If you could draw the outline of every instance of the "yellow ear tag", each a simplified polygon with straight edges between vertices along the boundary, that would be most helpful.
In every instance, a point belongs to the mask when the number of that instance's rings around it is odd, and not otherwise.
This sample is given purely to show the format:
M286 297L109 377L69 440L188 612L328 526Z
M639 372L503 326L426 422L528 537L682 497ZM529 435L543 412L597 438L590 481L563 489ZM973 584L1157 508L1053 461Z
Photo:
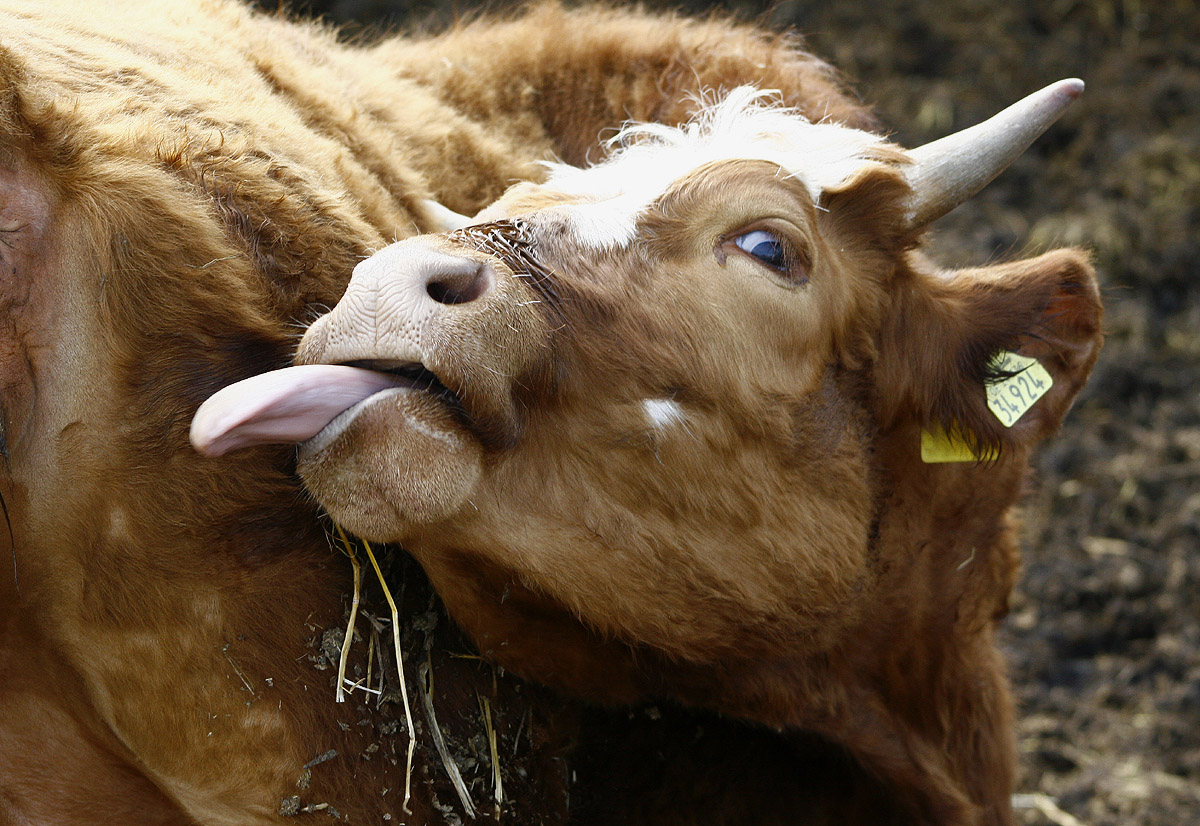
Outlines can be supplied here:
M921 458L924 463L974 462L978 459L964 440L955 433L947 433L940 425L934 424L931 430L921 430Z
M986 387L987 406L1005 427L1010 427L1024 415L1054 384L1051 375L1036 359L1007 351L997 353L995 365L998 371L1012 374L1007 378ZM982 457L976 456L966 442L955 432L948 433L936 423L931 429L921 431L921 458L924 463L977 462L995 458L991 452Z
M995 366L998 370L1012 375L986 388L988 406L1005 427L1012 427L1053 385L1051 374L1034 358L1002 350L997 356Z

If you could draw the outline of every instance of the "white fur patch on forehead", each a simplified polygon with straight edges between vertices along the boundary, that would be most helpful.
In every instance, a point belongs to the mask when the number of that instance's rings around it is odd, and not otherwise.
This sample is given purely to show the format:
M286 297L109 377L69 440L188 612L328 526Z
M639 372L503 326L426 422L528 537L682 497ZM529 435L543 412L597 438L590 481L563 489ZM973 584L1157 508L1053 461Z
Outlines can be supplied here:
M584 169L564 164L546 164L549 174L545 187L585 200L580 204L553 208L552 212L566 216L578 240L592 248L609 249L627 245L635 236L638 217L675 181L709 162L728 160L764 160L775 164L804 185L815 202L825 190L847 182L888 144L881 136L833 123L813 123L795 110L778 104L779 93L743 85L718 102L704 107L691 122L681 127L638 123L629 124L609 143L617 148L606 161Z

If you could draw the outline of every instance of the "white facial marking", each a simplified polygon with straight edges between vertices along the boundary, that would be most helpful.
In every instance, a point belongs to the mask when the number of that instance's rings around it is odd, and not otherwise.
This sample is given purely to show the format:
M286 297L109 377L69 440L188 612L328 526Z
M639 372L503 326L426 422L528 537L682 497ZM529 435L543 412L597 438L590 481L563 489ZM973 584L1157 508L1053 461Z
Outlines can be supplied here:
M832 123L813 123L794 110L771 104L778 94L745 86L736 89L718 103L705 107L690 123L680 128L656 124L629 124L610 142L617 147L610 159L585 169L562 164L548 164L547 188L583 199L585 203L552 208L551 213L565 215L575 240L592 249L616 249L626 245L635 237L638 218L677 180L709 162L742 159L773 162L805 186L815 203L823 191L844 183L869 162L873 150L887 144L880 136Z
M566 219L573 239L586 247L599 250L624 248L630 244L636 236L638 218L647 205L633 198L619 196L610 199L558 208L552 211L562 213Z
M672 426L682 423L686 419L683 407L672 399L646 399L641 403L650 427L658 431L663 431Z

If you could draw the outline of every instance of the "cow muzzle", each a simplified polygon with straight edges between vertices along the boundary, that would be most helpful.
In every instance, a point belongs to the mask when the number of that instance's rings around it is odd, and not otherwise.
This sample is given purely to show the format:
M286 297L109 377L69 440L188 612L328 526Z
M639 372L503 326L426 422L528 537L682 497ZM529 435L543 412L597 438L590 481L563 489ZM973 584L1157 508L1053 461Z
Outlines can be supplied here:
M509 448L518 441L523 424L514 395L517 389L532 387L548 362L550 328L533 293L503 262L445 238L428 236L395 244L359 264L339 305L311 326L301 341L294 367L253 377L224 389L203 404L193 420L192 441L207 456L261 443L299 443L299 471L318 500L345 526L371 539L397 540L396 526L442 519L455 512L478 480L484 452Z
M485 446L501 448L513 444L522 426L513 401L514 386L546 359L548 325L530 298L529 292L507 268L487 255L458 246L443 238L429 236L396 243L358 265L345 294L334 310L314 323L303 337L296 358L297 365L338 364L381 372L403 381L409 389L432 396L456 413L467 427ZM323 442L334 434L323 434Z
M403 525L441 520L455 513L478 481L484 451L509 448L519 439L522 423L513 394L546 357L549 328L528 291L505 266L487 256L434 236L396 243L360 264L338 306L308 329L295 358L299 365L338 365L388 376L396 385L370 395L340 413L318 433L299 446L299 471L310 489L335 518L359 534L383 540L403 539Z

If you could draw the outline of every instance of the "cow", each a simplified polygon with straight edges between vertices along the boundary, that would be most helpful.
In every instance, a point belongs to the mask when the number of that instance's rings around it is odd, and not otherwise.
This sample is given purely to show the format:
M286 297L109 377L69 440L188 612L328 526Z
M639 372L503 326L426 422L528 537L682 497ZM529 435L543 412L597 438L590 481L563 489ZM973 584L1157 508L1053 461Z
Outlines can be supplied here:
M596 137L629 117L673 123L688 119L696 91L756 80L778 87L803 110L868 126L871 116L838 86L829 68L787 39L735 24L632 12L536 7L507 19L463 24L441 35L346 46L325 28L258 13L222 0L94 3L6 0L0 7L0 477L0 633L0 824L255 824L289 822L455 822L467 809L450 774L454 763L479 819L517 823L781 823L810 798L771 791L808 759L811 778L825 779L817 744L799 751L752 726L664 704L652 714L598 710L518 680L475 654L442 610L417 566L398 553L382 562L398 605L414 719L410 736L386 643L392 626L378 591L349 656L347 702L336 703L337 650L353 592L352 563L330 547L329 525L301 487L290 447L262 446L213 461L188 446L188 425L201 401L232 382L291 363L299 328L341 297L353 266L392 240L434 230L443 214L431 201L472 214L498 198L513 180L538 180L546 157L581 163L604 152ZM405 754L414 737L418 748L409 774Z
M887 790L890 809L841 821L1010 825L1015 752L1008 687L992 633L1005 612L1019 562L1012 517L1034 445L1056 430L1097 358L1102 339L1098 284L1087 254L1075 248L969 270L943 271L919 251L926 227L991 181L1083 90L1073 79L1048 87L977 126L909 152L870 132L763 103L764 93L742 87L684 127L631 124L612 157L586 169L554 164L545 183L521 183L456 230L399 242L358 265L342 301L305 332L293 367L229 387L200 408L192 440L211 455L262 442L299 441L299 473L336 522L372 541L399 543L420 562L449 611L485 656L515 673L594 703L626 704L661 698L837 745Z

